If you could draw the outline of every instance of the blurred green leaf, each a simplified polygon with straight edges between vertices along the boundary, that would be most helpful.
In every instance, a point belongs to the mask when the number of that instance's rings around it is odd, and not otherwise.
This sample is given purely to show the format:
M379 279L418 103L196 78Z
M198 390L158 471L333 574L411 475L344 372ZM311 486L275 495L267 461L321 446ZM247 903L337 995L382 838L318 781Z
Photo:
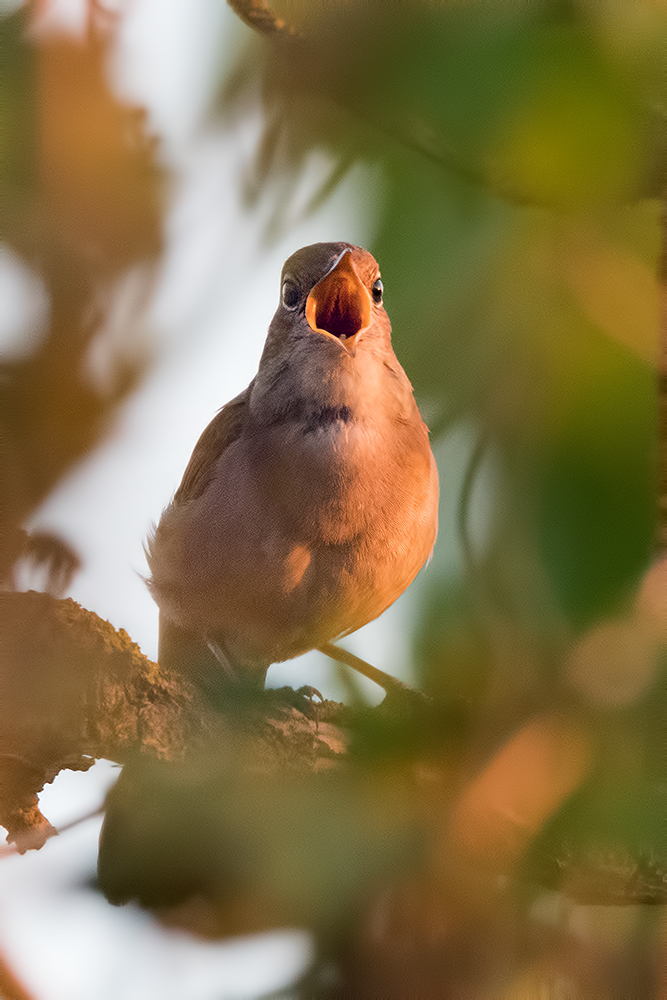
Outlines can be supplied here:
M610 340L582 333L579 339L570 337L564 351L568 361L553 373L557 376L553 388L562 420L552 439L542 442L536 473L538 527L545 563L563 608L577 627L585 626L601 615L610 612L629 592L648 563L653 538L654 498L655 385L652 370Z
M259 921L256 927L231 927L232 933L283 925L331 926L347 919L375 887L414 865L420 854L421 837L415 825L409 798L402 795L399 784L348 770L319 773L256 773L225 764L219 752L212 750L208 755L180 764L141 760L127 766L110 796L100 847L99 876L102 888L114 903L135 899L147 906L173 906L198 893L209 898L225 917L244 897L260 906L251 918Z

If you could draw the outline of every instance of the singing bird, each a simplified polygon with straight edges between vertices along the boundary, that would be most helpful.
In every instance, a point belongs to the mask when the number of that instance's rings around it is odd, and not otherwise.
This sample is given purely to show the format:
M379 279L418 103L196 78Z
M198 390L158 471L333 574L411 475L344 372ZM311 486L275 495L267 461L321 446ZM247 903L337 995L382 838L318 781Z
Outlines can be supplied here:
M160 610L159 662L203 675L220 672L234 681L262 686L269 665L320 647L331 653L330 641L355 631L381 614L407 588L431 554L437 531L438 478L427 429L420 416L410 382L394 354L378 264L367 250L343 242L310 244L290 256L282 270L280 303L271 323L256 375L247 388L223 407L200 436L180 485L148 544L149 586Z

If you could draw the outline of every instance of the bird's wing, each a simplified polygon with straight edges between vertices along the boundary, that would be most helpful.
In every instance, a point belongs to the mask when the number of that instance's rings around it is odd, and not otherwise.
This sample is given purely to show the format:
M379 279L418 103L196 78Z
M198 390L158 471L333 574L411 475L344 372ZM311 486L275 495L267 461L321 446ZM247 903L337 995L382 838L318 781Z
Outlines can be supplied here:
M210 481L216 461L232 442L240 436L247 412L247 406L252 384L222 408L204 430L195 447L185 471L180 485L174 496L174 503L179 504L196 498L204 492Z

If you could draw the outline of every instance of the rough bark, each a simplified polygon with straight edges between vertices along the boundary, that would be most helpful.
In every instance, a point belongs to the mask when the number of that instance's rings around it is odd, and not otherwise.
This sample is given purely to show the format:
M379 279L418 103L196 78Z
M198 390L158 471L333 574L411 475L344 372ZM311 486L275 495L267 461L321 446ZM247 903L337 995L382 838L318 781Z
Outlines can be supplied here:
M59 601L44 593L0 593L0 821L19 850L38 848L56 832L39 811L37 793L63 769L86 770L100 757L123 763L138 753L164 760L180 760L187 750L224 734L226 718L203 699L190 679L161 669L145 657L123 629L119 630L69 599ZM258 735L258 743L287 761L293 754L303 758L304 742L309 742L312 764L342 748L340 733L327 720L341 713L330 704L319 707L319 719L310 719L278 695L267 700L267 724Z

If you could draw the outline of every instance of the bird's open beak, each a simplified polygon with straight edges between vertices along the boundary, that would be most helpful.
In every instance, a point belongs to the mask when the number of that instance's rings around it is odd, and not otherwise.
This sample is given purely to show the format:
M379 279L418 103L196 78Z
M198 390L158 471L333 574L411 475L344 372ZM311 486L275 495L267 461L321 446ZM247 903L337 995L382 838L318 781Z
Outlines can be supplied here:
M349 353L355 355L357 335L369 326L371 319L371 298L369 292L359 278L354 268L350 251L346 249L331 269L312 289L307 298L305 316L312 330L337 338Z

